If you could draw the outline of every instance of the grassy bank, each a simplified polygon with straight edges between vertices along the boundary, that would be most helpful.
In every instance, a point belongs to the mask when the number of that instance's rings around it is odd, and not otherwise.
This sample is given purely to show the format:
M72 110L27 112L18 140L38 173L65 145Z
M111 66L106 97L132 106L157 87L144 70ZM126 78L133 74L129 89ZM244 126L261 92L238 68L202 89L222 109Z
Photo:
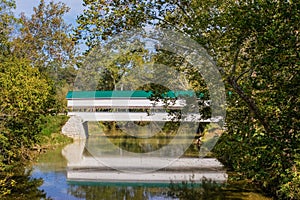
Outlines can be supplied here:
M65 123L66 123L69 118L68 116L64 115L57 115L51 116L53 115L49 115L47 116L43 116L40 120L39 125L40 133L38 137L40 137L38 139L39 143L35 145L33 149L39 151L43 149L54 148L58 146L70 143L73 141L72 138L70 138L62 134L61 133L61 129Z

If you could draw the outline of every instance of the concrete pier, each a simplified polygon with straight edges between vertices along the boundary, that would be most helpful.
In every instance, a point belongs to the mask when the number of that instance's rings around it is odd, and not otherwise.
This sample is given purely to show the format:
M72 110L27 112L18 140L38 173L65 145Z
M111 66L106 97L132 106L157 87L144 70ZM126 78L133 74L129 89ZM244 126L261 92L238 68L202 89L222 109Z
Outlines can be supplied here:
M83 120L80 116L71 116L64 126L62 128L62 134L63 134L74 139L84 139L88 138L88 122Z

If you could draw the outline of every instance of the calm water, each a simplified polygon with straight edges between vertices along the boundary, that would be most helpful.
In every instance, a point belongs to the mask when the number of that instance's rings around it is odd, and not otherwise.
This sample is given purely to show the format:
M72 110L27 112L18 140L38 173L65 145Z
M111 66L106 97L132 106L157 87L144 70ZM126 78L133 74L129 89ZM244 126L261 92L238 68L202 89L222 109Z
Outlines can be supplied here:
M172 196L170 192L180 192L182 199L243 199L258 200L267 199L259 194L233 186L228 186L225 190L210 188L204 190L199 186L195 186L194 190L179 188L171 189L169 184L160 185L154 184L144 184L106 183L84 182L67 182L67 162L65 158L62 154L63 147L51 150L45 153L40 155L36 163L33 163L31 177L34 178L42 178L44 182L42 186L38 189L45 191L47 197L54 199L109 199L134 199L138 200L143 199L179 199ZM121 146L126 144L126 149L133 152L140 151L144 147L139 141L128 138L111 138L110 141ZM99 140L91 137L87 143L91 146L94 144L99 144ZM162 144L154 140L152 143L154 148L159 148ZM89 156L88 148L84 148L81 150L77 149L79 151L83 151L83 155ZM197 151L197 147L192 146L189 150L191 156L193 151ZM150 148L148 144L146 150ZM165 142L168 143L167 139Z
M44 182L40 189L45 191L48 197L55 199L68 199L72 200L79 199L175 199L167 196L168 185L147 184L135 184L113 183L106 183L84 182L68 182L66 176L67 178L67 163L66 159L62 156L61 152L63 148L62 147L55 150L48 151L47 153L40 155L38 160L33 166L33 170L31 176L33 178L42 178Z

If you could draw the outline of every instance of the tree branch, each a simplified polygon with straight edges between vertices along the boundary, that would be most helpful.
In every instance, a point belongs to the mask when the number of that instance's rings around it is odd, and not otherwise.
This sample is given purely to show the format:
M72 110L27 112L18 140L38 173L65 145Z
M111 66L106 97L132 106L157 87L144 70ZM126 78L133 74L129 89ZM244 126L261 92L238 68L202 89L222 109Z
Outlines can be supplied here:
M254 113L256 117L260 122L263 126L266 132L269 133L271 132L270 126L269 125L265 119L261 114L261 112L252 98L247 95L238 84L234 78L233 77L229 77L227 80L229 83L235 90L243 100L247 103L250 110Z
M174 3L178 6L178 9L179 7L181 11L186 15L188 19L192 21L192 18L191 17L186 11L179 3L179 2Z
M236 70L238 58L240 51L240 47L238 46L237 50L236 50L234 58L232 67L230 73L231 78L234 74Z
M235 80L237 83L239 79L244 75L250 71L251 71L251 69L247 69L249 70L246 70L239 75Z
M172 23L165 20L156 16L152 16L152 18L158 20L167 24L168 25L170 25L178 31L182 33L186 33L184 32L179 28L175 26L174 27L174 23L173 25Z

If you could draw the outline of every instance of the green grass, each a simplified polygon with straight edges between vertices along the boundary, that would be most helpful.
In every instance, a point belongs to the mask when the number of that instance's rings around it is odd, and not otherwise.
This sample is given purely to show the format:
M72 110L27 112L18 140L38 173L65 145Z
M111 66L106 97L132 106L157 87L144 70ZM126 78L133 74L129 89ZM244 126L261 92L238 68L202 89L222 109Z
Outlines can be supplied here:
M60 133L61 131L61 127L66 123L69 118L68 116L64 115L57 115L51 116L53 115L47 115L49 116L44 116L40 118L39 127L41 130L41 135L48 136L49 136L53 133Z
M58 145L65 144L72 142L72 139L62 134L61 135L61 130L62 126L66 123L69 118L68 116L62 115L57 115L51 116L53 115L47 115L49 116L44 116L40 118L39 125L40 131L41 129L39 136L38 135L39 144L44 147L54 146Z

